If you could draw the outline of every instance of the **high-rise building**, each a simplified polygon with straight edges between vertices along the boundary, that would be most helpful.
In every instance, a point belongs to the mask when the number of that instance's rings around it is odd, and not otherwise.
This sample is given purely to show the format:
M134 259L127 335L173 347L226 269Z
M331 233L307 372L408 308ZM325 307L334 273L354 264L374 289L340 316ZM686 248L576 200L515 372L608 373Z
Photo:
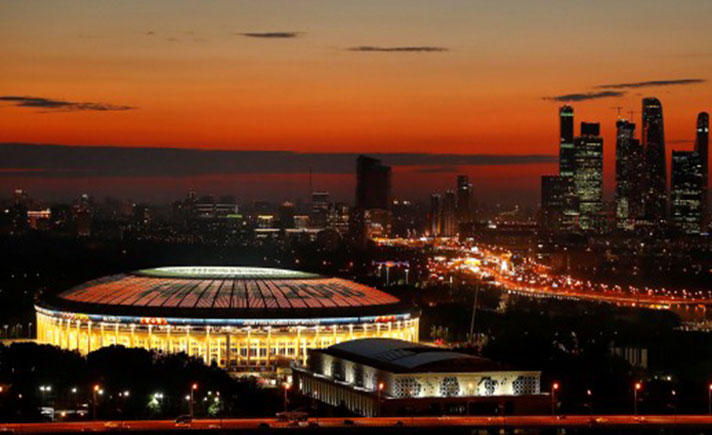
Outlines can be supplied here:
M575 167L573 179L575 193L578 201L579 219L579 227L584 230L591 230L597 227L598 220L603 209L603 140L600 134L600 127L598 123L590 123L582 122L581 127L581 135L574 139L575 159L574 157Z
M356 196L354 212L350 224L353 238L357 245L364 246L369 238L374 235L388 235L390 227L391 174L391 166L383 165L380 160L361 155L357 159Z
M616 124L617 129L616 150L616 218L618 228L632 230L635 226L635 222L643 216L643 182L644 166L643 151L639 141L635 137L635 124L624 119L619 119Z
M667 212L667 177L665 144L662 106L659 100L651 97L642 99L642 129L641 133L642 143L645 155L645 172L646 176L645 191L645 218L651 223L656 223L665 220Z
M356 208L361 209L379 209L386 210L390 208L391 192L391 167L382 164L380 160L361 155L357 158Z
M671 192L671 202L672 220L676 227L688 234L695 234L700 232L702 215L702 162L699 154L695 151L673 151L672 157Z
M343 236L348 232L351 212L349 206L343 203L331 203L329 206L329 210L327 218L327 228L331 229Z
M572 177L554 175L541 176L541 224L542 228L550 231L557 231L564 227L566 222L564 213L569 207L567 202L570 197L573 190L572 181Z
M469 183L469 177L466 175L457 175L457 209L458 227L465 228L471 224L472 220L471 211L472 213L472 184Z
M429 218L429 231L431 237L436 237L441 234L442 203L442 196L439 194L432 194L431 196Z
M574 109L570 106L566 105L559 108L560 133L559 156L559 175L564 176L573 176L575 160L574 151Z
M702 167L702 205L703 221L708 220L709 210L709 200L708 196L709 184L709 114L705 112L699 113L697 118L696 135L695 150L700 156Z
M318 191L313 193L312 191L310 221L311 225L316 228L324 228L326 225L327 217L329 210L329 192L323 191Z
M441 222L442 220L441 229L441 235L448 237L457 235L457 216L456 212L457 202L456 194L451 190L447 190L444 196L442 207Z
M295 208L293 203L288 201L284 201L279 207L279 221L281 229L287 229L295 227Z

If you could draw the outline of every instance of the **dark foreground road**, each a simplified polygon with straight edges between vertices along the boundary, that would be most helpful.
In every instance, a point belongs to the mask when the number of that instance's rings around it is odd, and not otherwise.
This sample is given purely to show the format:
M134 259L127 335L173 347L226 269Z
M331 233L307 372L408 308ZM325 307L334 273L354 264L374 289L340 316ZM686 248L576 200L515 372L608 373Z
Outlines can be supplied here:
M499 429L551 429L556 428L616 430L664 428L674 430L698 430L704 432L712 432L712 416L696 416L692 415L680 416L634 416L616 415L614 416L567 416L563 417L541 416L497 417L394 417L345 419L341 418L327 418L313 419L300 424L281 422L274 419L200 419L188 424L178 424L170 420L108 421L0 424L0 431L16 433L62 433L130 431L141 432L208 431L242 431L249 432L277 430L281 432L292 429L299 431L308 428L314 430L335 431L340 429L360 431L368 428L428 429L484 428Z

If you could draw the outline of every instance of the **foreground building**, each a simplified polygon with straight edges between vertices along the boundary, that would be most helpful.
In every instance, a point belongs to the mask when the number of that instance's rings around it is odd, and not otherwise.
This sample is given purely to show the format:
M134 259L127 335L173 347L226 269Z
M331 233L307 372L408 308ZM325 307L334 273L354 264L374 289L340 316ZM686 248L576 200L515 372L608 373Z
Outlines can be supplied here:
M293 382L301 393L333 406L342 406L354 413L365 416L426 414L430 415L449 414L492 414L497 411L511 414L546 413L549 396L540 392L540 371L512 371L493 361L444 349L393 339L374 338L344 342L327 348L310 350L307 366L293 368Z
M37 303L37 341L86 354L103 346L120 345L170 353L183 352L231 370L242 371L270 371L278 367L285 367L292 361L306 362L308 348L321 348L357 338L385 337L411 341L418 341L418 314L394 297L379 290L347 280L288 270L250 267L165 267L109 276L88 282Z

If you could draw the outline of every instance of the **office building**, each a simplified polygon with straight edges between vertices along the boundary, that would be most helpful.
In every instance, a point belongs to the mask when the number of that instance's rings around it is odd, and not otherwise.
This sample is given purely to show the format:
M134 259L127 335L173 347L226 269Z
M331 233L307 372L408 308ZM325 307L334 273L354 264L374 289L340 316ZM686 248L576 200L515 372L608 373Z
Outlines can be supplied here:
M700 112L697 117L696 134L695 151L698 153L701 160L702 168L702 205L703 221L709 221L709 197L708 193L709 189L709 114L705 112Z
M466 175L457 175L457 207L458 229L467 229L468 226L471 226L472 220L472 185L469 181L469 177Z
M573 179L575 194L578 202L579 222L579 228L583 230L593 230L599 228L601 213L603 209L603 140L600 134L600 127L598 123L581 122L581 135L574 139L574 147L575 151L574 164L575 169Z
M645 172L646 176L645 187L645 218L652 224L656 224L666 219L667 213L667 173L662 104L657 98L644 98L642 105L642 122L641 141L645 156Z
M456 236L458 232L457 209L457 198L455 192L447 190L443 198L441 218L441 229L440 233L442 236L449 237Z
M566 105L559 108L560 133L559 156L559 175L564 176L573 176L574 172L575 159L574 146L574 109L570 106Z
M688 234L696 234L700 232L702 220L702 183L703 177L701 156L695 151L673 151L672 157L671 192L671 215L673 224L681 231Z
M635 137L635 124L624 119L619 119L616 124L617 129L616 148L616 190L615 194L616 208L616 222L618 229L633 230L637 221L643 217L644 207L643 199L644 187L644 159L643 150L639 142Z

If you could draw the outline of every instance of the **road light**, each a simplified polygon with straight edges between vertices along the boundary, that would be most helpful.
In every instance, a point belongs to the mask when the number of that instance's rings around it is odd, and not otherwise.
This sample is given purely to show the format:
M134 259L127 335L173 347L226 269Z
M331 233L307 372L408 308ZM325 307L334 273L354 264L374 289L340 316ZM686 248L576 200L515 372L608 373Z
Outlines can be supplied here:
M556 411L556 394L560 387L560 385L557 381L552 383L551 392L551 409L552 415L555 415Z
M711 415L712 415L712 383L710 383L708 387L708 414Z
M283 385L284 397L284 412L286 413L288 410L288 391L291 387L292 386L288 383L284 383Z
M643 389L642 388L642 383L640 382L636 382L634 386L634 415L638 415L638 392Z
M95 384L92 389L92 399L93 415L93 419L96 420L97 416L97 395L101 390L102 392L100 385L96 384Z
M590 414L591 416L593 413L593 394L591 389L587 389L586 392L587 398L588 396L588 402Z
M191 420L193 419L194 415L194 393L198 388L198 384L194 382L191 386L190 391L190 398L189 396L190 404L190 414Z
M385 386L383 382L379 382L378 385L378 396L377 394L378 400L378 405L379 417L381 413L381 395L383 390Z

